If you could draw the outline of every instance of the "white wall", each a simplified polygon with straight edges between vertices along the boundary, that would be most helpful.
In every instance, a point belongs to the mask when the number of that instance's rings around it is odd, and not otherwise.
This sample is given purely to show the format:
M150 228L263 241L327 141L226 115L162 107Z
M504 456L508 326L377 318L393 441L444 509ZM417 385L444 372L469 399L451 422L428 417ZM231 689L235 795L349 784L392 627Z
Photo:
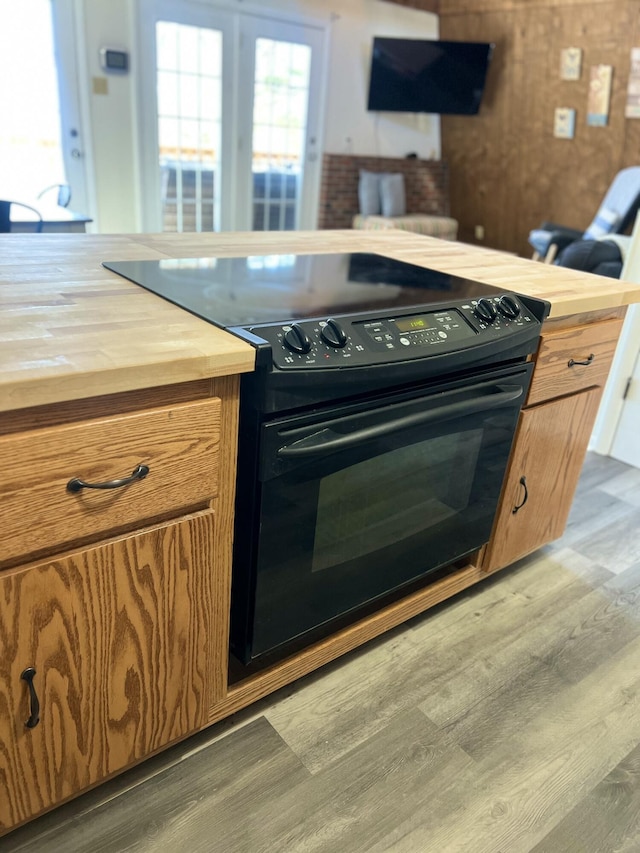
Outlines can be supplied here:
M92 146L93 176L97 209L94 213L100 232L137 232L139 219L136 162L134 141L135 137L134 95L135 89L135 69L134 38L130 0L83 0L82 16L84 28L84 56L80 56L79 69L84 67L89 84L89 138ZM100 48L106 46L123 48L131 52L132 72L126 75L105 73L100 66ZM93 87L96 81L107 85L107 94L96 94Z
M347 0L347 2L325 4L335 8L336 17L331 26L331 53L329 64L325 142L325 152L400 157L414 151L423 159L440 159L440 117L433 115L394 113L367 113L366 109L371 48L374 35L395 37L438 38L438 17L434 15L379 0Z
M438 17L381 0L271 0L264 3L251 3L240 0L219 0L218 5L230 10L257 14L270 12L288 19L302 17L326 26L329 34L326 79L326 111L322 149L327 152L401 157L413 151L423 158L440 159L440 124L437 116L366 112L366 105L371 44L374 35L423 38L438 38ZM137 109L137 34L138 18L136 0L77 0L81 3L85 38L84 53L79 62L90 83L90 136L92 140L97 206L95 213L101 232L131 232L139 230L140 223L137 148L138 128ZM130 51L131 71L127 76L105 75L99 64L99 51L102 46L121 47ZM94 93L93 78L106 79L108 94ZM215 0L200 0L203 5L216 5Z

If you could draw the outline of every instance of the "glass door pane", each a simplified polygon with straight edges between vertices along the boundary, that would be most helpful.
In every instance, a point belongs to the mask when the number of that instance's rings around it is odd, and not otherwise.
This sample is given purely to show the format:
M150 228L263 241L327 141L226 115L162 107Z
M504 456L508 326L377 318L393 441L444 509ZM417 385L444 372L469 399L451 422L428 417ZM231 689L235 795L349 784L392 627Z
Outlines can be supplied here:
M245 14L241 16L238 74L237 161L235 172L237 204L234 213L234 228L242 230L289 230L316 227L320 178L319 143L322 99L322 68L324 33L321 28L300 23L278 21L261 16Z
M167 21L157 21L156 26L158 145L162 207L162 230L167 231L211 231L220 229L220 173L222 110L222 31Z
M304 160L310 79L311 49L308 45L257 37L255 51L252 156L252 230L292 230L298 226L301 180Z

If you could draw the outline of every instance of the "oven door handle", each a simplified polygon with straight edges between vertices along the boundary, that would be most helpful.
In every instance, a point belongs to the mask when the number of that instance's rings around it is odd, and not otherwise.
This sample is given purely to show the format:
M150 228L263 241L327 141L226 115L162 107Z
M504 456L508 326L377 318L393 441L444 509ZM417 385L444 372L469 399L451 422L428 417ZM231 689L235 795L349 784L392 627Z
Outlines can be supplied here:
M311 456L349 448L369 440L385 436L395 432L421 425L473 414L511 404L523 396L524 390L522 386L509 386L501 385L498 393L456 402L441 407L403 416L399 418L346 434L340 434L329 428L323 428L312 434L279 448L277 452L278 456L287 458Z

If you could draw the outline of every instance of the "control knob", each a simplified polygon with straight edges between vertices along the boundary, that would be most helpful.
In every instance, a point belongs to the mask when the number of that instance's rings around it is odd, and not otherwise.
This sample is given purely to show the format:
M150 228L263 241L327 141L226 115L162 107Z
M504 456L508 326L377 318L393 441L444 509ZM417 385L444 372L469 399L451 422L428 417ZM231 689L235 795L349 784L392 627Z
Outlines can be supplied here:
M498 299L497 306L499 312L505 317L509 319L514 319L520 315L520 308L517 302L512 296L504 295Z
M345 346L348 340L347 336L343 329L338 322L332 319L328 319L322 328L321 333L321 337L324 342L330 346L336 348L341 348Z
M497 315L496 309L492 301L486 298L482 298L478 300L474 310L475 315L482 321L490 324L493 323Z
M311 348L311 342L304 330L298 323L293 323L285 333L283 339L285 345L293 352L299 354L305 354L309 352Z

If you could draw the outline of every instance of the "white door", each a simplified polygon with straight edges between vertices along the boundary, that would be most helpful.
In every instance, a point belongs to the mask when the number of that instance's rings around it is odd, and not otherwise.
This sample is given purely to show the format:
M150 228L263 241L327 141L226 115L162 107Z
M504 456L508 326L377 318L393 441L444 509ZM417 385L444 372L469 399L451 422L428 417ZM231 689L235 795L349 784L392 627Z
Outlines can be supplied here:
M84 136L78 84L79 79L77 58L78 40L77 35L79 27L75 14L72 0L51 0L58 83L60 118L60 142L64 167L64 176L71 189L70 208L81 213L89 213L92 209L88 184L88 146Z
M146 0L140 4L141 64L141 82L140 99L142 116L139 154L142 179L141 199L144 231L206 231L227 229L231 186L222 162L223 153L232 150L232 88L228 81L233 79L233 44L235 39L233 16L208 6L185 0Z
M628 309L608 379L606 384L591 443L591 449L640 468L640 305L631 305ZM640 215L636 220L631 238L619 238L626 240L625 258L620 280L640 285Z
M70 207L84 213L88 212L84 149L76 67L76 24L72 0L23 0L19 4L7 3L0 4L0 32L2 36L2 50L0 54L0 75L7 85L0 86L0 109L3 119L0 123L0 197L11 200L38 203L38 195L50 185L69 183L71 190ZM58 199L55 188L47 200L53 203Z
M623 394L623 405L611 448L610 455L619 460L640 468L640 352L636 357L635 365L632 374L628 379Z
M636 306L632 306L625 321L625 337L629 335L629 328L635 328L634 342L635 360L624 385L619 417L609 455L636 468L640 468L640 353L638 349L638 338L637 333L640 329L640 312ZM625 339L620 339L623 344Z
M288 230L315 227L320 165L318 157L321 107L321 70L323 43L323 32L313 27L279 22L253 16L243 16L241 22L239 96L244 107L239 113L238 164L240 205L235 217L237 228L248 230Z
M143 112L140 155L142 182L143 227L150 231L273 230L314 227L319 187L318 139L322 100L320 82L324 35L323 28L286 23L181 0L143 0L140 19L142 66L140 98Z

